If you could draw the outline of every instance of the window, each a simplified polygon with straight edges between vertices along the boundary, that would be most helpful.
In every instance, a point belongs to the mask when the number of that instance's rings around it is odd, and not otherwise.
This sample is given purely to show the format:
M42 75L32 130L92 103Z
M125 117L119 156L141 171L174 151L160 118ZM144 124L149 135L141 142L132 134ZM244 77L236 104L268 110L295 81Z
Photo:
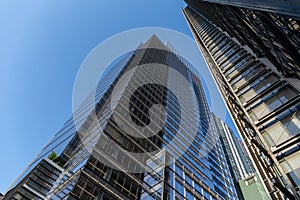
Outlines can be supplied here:
M204 189L204 197L206 200L210 200L211 198L210 199L210 194L206 191Z
M182 195L184 195L184 188L182 184L177 181L179 180L176 180L175 185L175 187L176 191Z
M194 197L191 192L187 191L186 192L186 199L191 200L195 199L194 198Z
M299 165L300 161L300 152L298 152L294 154L284 159L286 160L280 163L280 164L285 172L286 172L289 177L293 180L292 182L295 187L299 187L300 185L300 169Z
M300 131L300 111L298 111L298 112L287 118L288 119L283 120L283 124L287 131L292 135L298 134Z
M252 88L247 91L247 92L242 95L243 96L241 97L247 101L264 91L274 83L278 80L276 76L271 75L266 78L264 77L262 77L255 81L251 83L250 87Z
M248 186L256 182L257 182L257 177L254 176L250 178L245 181L245 185Z
M192 185L192 180L186 173L185 175L185 179L186 183L188 183L191 187Z
M295 92L293 91L289 88L285 88L272 97L263 102L259 105L253 109L251 113L249 113L251 118L254 120L255 120L259 119L273 111L278 108L289 100L296 96ZM265 98L269 98L267 97L273 94L272 93L270 93L266 95ZM257 103L256 101L254 104Z
M181 168L182 167L180 167L177 165L176 164L175 169L176 173L181 177L183 177L183 172Z
M298 134L300 130L300 111L293 113L282 120L269 127L265 129L265 133L264 131L263 136L266 140L269 146L277 145L287 140L292 136Z

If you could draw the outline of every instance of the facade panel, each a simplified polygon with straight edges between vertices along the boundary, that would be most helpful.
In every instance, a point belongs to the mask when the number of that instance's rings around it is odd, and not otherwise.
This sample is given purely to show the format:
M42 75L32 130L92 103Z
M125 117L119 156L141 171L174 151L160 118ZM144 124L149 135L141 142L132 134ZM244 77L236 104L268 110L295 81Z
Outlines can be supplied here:
M292 165L288 161L290 157L296 158L299 151L299 115L300 101L299 96L300 92L299 81L299 43L290 41L299 37L299 31L291 32L287 29L279 34L280 24L270 20L274 14L249 9L199 1L187 1L188 7L183 10L194 36L228 108L240 132L266 188L273 199L283 199L287 197L291 199L299 199L299 166ZM297 24L297 20L287 16L277 15L289 21L293 21ZM213 35L226 38L221 46L218 38ZM212 49L211 45L216 43L216 48ZM290 34L290 38L283 34ZM286 163L289 169L285 168ZM295 48L292 52L290 48ZM251 14L252 19L248 18ZM273 23L272 27L269 23Z
M207 102L198 73L188 62L172 51L172 47L164 45L156 36L152 36L148 41L133 52L125 60L109 69L96 90L96 97L97 103L93 113L88 114L86 118L81 115L77 115L82 122L79 131L75 128L73 119L69 120L41 152L31 165L35 167L37 162L53 150L59 155L54 161L61 164L63 168L62 174L68 173L68 177L60 175L57 180L59 184L52 187L47 195L46 199L108 199L112 200L125 199L237 199L236 192L222 146L216 133L216 129L211 117ZM149 134L149 137L140 137L129 135L135 132L135 127L127 123L126 119L130 119L140 127L163 125L157 134L151 135L154 130L145 128L143 134ZM93 96L89 96L76 113L82 114L86 113L91 104ZM31 170L30 166L25 174L19 178L9 194L13 196L15 190L19 191L23 179ZM171 75L173 70L177 71L188 83L188 87ZM179 92L175 93L162 84L172 82L177 82L176 86ZM150 108L156 105L162 105L164 111L151 112ZM199 121L192 118L194 112L199 112ZM185 96L185 91L194 92L195 96ZM137 160L133 153L139 153L143 156ZM196 129L192 130L193 122L197 122ZM143 172L137 171L142 167L148 168ZM164 64L169 68L156 67ZM155 83L157 79L161 79L161 84ZM98 129L104 129L99 135ZM150 156L152 152L156 152L154 156ZM166 117L161 121L161 115ZM147 67L135 68L142 65ZM158 120L152 123L152 119ZM130 168L136 171L130 172Z

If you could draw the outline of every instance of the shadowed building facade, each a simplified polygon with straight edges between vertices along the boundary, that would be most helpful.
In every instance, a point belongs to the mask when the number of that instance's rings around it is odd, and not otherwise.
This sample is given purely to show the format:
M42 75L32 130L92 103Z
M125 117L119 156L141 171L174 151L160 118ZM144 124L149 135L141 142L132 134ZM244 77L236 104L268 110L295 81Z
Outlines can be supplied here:
M295 1L288 1L284 8L273 6L277 2L280 6L280 1L265 1L261 4L257 1L248 1L248 5L245 1L208 1L186 0L188 5L183 11L191 30L202 53L235 123L243 138L265 187L272 199L299 199L300 173L300 154L299 149L300 109L299 42L299 3ZM271 3L269 7L263 4ZM287 5L295 5L289 7ZM286 12L281 11L286 9Z

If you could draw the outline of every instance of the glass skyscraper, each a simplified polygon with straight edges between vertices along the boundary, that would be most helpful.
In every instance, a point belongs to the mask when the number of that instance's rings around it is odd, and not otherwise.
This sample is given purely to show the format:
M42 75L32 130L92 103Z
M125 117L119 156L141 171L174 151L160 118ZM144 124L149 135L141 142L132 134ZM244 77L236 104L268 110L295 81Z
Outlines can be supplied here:
M198 72L185 60L173 52L171 47L163 44L154 34L148 41L141 45L134 51L122 56L108 68L95 91L95 95L89 96L76 112L73 118L67 121L62 128L42 150L25 171L11 186L9 191L5 194L5 199L76 199L85 200L89 199L106 200L129 199L186 199L190 200L203 199L237 199L237 195L225 156L224 150L218 138L217 130L213 121ZM97 105L92 104L94 98ZM76 123L81 124L77 129Z
M186 0L188 5L183 11L191 30L202 53L235 123L241 134L255 164L257 170L271 198L276 199L299 199L300 169L299 133L300 129L300 109L299 42L299 12L292 12L288 15L287 6L294 3L295 7L289 7L290 11L299 9L299 2L288 1L282 9L279 5L275 10L275 4L280 5L280 1L268 1L261 3L257 1L214 1ZM263 4L269 4L269 7Z
M239 180L243 179L248 175L256 172L253 165L243 143L242 142L235 134L232 129L225 124L219 117L214 114L212 114L215 124L216 124L217 132L219 135L223 147L227 155L228 162L230 166L230 170L233 170L232 174L234 174L234 178L235 180Z
M230 170L239 199L250 199L254 198L258 200L263 199L268 199L268 196L256 174L254 167L246 149L244 145L240 139L236 136L232 129L225 124L220 118L213 114L213 118L216 125L217 131L219 135L221 143L225 152L225 156ZM248 184L244 184L242 188L240 183L245 183L245 182ZM254 180L250 183L249 179L253 179ZM251 194L251 192L256 192L256 194ZM251 187L251 190L247 190L250 188ZM248 186L254 184L253 186Z

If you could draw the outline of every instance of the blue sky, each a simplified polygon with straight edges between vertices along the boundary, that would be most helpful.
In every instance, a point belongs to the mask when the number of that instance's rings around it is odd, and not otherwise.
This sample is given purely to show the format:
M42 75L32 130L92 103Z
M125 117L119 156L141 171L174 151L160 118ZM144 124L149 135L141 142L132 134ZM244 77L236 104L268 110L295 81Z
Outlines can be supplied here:
M143 27L161 27L176 30L192 37L181 11L185 4L182 0L159 0L143 1L133 0L127 1L121 0L75 1L67 0L61 1L57 0L33 1L16 1L2 0L0 4L0 89L1 93L0 104L0 116L1 138L0 149L2 157L0 165L0 192L4 192L41 149L59 129L72 114L72 90L77 71L84 59L92 49L102 41L115 34L129 29Z

